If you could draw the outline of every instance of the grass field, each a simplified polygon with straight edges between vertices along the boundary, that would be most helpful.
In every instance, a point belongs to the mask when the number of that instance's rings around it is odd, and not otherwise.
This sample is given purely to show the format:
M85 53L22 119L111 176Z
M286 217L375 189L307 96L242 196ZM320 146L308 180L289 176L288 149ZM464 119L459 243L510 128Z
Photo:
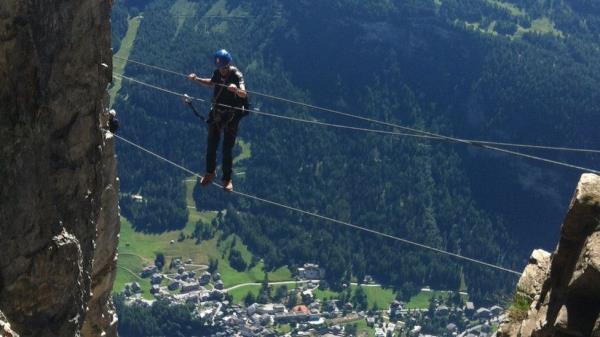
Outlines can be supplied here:
M232 290L228 292L233 298L233 303L239 304L239 303L243 302L244 297L246 296L248 292L252 293L254 297L257 297L261 286L259 285L248 285L246 286L240 287ZM276 285L271 287L271 294L275 294L275 291L284 285ZM295 288L295 284L286 284L288 291Z
M504 9L508 10L512 16L524 16L525 14L524 12L513 4L496 0L487 0L485 1L489 3L497 6Z
M421 292L411 298L409 302L406 304L406 308L411 309L421 309L428 308L429 304L429 300L433 297L437 297L444 294L434 291L427 292L421 291Z
M264 265L263 261L259 261L256 266L243 272L238 272L229 265L228 258L232 241L235 239L236 243L234 246L241 254L245 262L249 265L252 255L247 248L242 242L240 238L235 235L231 235L222 243L218 249L220 255L217 257L219 260L219 270L222 276L225 287L229 287L234 285L251 282L261 282L264 278L265 273L263 269ZM288 268L283 267L268 273L268 277L271 282L292 280L291 273ZM215 240L211 240L204 243L208 243Z
M390 303L394 301L396 296L393 290L379 287L362 287L367 296L368 306L370 310L376 302L379 309L384 309L388 307ZM428 308L430 298L435 297L440 297L447 298L449 293L445 291L422 291L411 298L406 307L410 309L424 309ZM321 299L329 299L338 297L339 293L334 291L317 289L315 292L315 297ZM353 295L356 290L357 286L352 285ZM467 300L468 296L462 296L463 300Z
M278 335L283 335L292 331L292 329L290 324L277 324L274 328Z
M517 31L514 35L514 37L519 38L525 33L530 32L535 32L543 34L551 34L558 37L563 38L564 36L563 32L555 28L555 23L546 17L542 17L532 21L531 23L531 27L527 29L523 28L524 27L519 26Z
M406 308L411 309L421 309L428 308L429 304L429 300L433 297L438 298L441 296L444 300L448 298L450 292L444 291L421 291L420 293L412 297L408 303L407 302ZM464 295L460 295L464 301L468 301L468 296Z
M233 159L233 163L235 164L243 160L247 159L251 157L251 148L250 144L242 140L244 139L238 138L237 140L237 144L239 145L241 149L241 153Z
M315 298L322 300L335 298L339 296L339 293L328 289L326 290L318 289L313 292Z
M242 17L247 16L250 14L242 8L244 6L238 6L233 8L229 8L228 0L217 0L208 11L206 11L202 19L206 23L204 27L207 32L212 33L226 33L235 22L235 21L224 19L227 17Z
M176 36L185 20L189 18L193 19L193 16L197 10L198 4L187 0L176 0L171 7L169 11L176 19L178 23L176 34Z
M249 285L243 287L237 288L228 292L232 297L233 299L233 303L240 304L249 291L252 293L254 297L258 296L259 291L261 287L260 285Z
M368 303L369 308L372 308L375 303L381 309L386 309L389 305L391 303L395 300L395 294L393 290L389 289L385 289L378 287L363 287L363 289L367 295Z
M122 217L121 222L121 236L119 246L119 257L118 264L120 268L118 272L119 282L114 284L116 292L122 290L122 284L139 280L126 272L123 267L138 273L143 268L136 263L147 265L153 262L157 252L162 252L165 256L167 266L173 258L192 259L195 264L208 264L210 258L218 260L218 270L221 274L225 287L229 287L238 284L252 282L260 282L264 279L263 262L259 261L253 268L240 273L229 265L228 258L233 240L235 240L235 249L239 250L245 261L249 264L252 256L239 237L232 235L218 245L219 232L215 238L204 241L197 245L194 239L186 239L180 242L177 241L180 231L172 231L159 234L148 234L137 232L133 229L130 222ZM268 273L269 281L283 281L292 280L291 273L288 268L283 267ZM209 223L214 214L201 213L197 216ZM189 224L183 231L187 237L193 230L194 226ZM136 256L136 260L132 264L131 255ZM170 244L172 239L174 243Z
M368 305L369 309L372 308L375 302L380 309L387 308L391 302L393 302L395 298L395 294L393 290L389 289L385 289L380 287L364 287L363 285L363 289L367 297ZM315 297L322 300L327 299L335 298L339 296L340 293L329 290L325 290L317 289L314 293ZM354 294L358 286L352 285L351 286L353 294Z
M130 18L128 21L128 28L126 33L121 42L120 47L118 51L115 55L122 58L128 59L129 57L142 19L138 16L139 17ZM110 100L110 105L112 106L120 89L122 84L121 80L115 77L113 80L113 85L109 88ZM126 62L122 60L117 58L113 58L113 71L121 76L124 73L124 69L126 65Z
M375 329L373 328L368 326L366 321L363 317L363 319L358 320L344 325L356 325L357 329L357 336L363 336L374 337L375 335Z
M135 281L140 282L138 275L144 266L152 264L158 251L165 255L167 267L173 258L192 259L194 263L207 265L210 259L216 259L218 263L218 270L221 274L225 287L252 282L261 282L264 278L265 273L263 270L264 264L261 260L253 268L239 273L229 265L228 259L232 246L240 252L245 262L249 265L252 259L252 255L239 237L232 235L220 242L221 233L217 232L214 238L196 244L196 240L188 237L194 232L196 222L200 219L205 223L211 223L216 216L217 212L199 212L192 208L188 208L189 218L185 228L180 230L170 231L158 234L149 234L135 231L127 219L121 217L121 225L117 279L113 288L114 291L122 291L125 283ZM269 281L287 281L292 279L290 269L283 267L268 273ZM194 178L188 178L185 182L187 204L193 206L192 190L196 182ZM181 232L187 238L182 241L178 241ZM149 283L145 285L141 284L143 289L150 289Z
M533 31L541 33L549 33L560 37L564 37L562 32L561 31L556 29L553 21L546 17L543 17L532 21L530 30Z

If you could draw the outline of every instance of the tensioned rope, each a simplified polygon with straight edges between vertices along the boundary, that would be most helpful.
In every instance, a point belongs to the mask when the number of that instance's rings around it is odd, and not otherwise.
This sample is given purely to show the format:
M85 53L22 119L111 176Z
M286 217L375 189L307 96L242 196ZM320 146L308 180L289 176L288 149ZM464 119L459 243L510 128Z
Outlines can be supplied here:
M427 137L422 138L440 139L449 138L456 142L458 141L467 142L479 146L479 144L526 148L574 152L593 153L600 154L600 150L579 148L539 145L514 143L506 142L499 142L480 140L476 140L444 136L431 133L421 130L409 128L411 132L423 133L427 133ZM254 91L246 90L247 92L255 95L299 105L306 107L344 115L348 117L361 119L373 123L381 124L398 128L406 128L406 127L364 117L346 113L301 102L287 99ZM121 60L179 76L187 77L188 75L162 67L148 64L138 61L124 58L114 55L113 57Z
M477 145L475 142L458 142L451 138L435 135L412 134L362 128L329 123L308 120L271 114L253 109L247 111L250 111L254 113L272 117L319 125L360 131L381 133L391 135L414 137L431 139L436 140L442 140L461 143L467 143L471 145ZM553 164L581 171L593 173L600 175L600 171L559 161L531 155L515 151L492 147L478 145L484 147L492 149L501 152L521 157ZM158 90L182 97L185 95L180 93L143 82L133 78L115 73L114 76ZM236 109L241 109L238 107L234 107L222 104L217 104L220 106ZM206 103L206 100L189 96L191 98Z
M439 140L439 137L435 137L423 135L390 131L357 127L323 122L314 120L310 120L273 114L253 109L248 110L249 111L260 115L299 122L324 126L336 128L360 131L399 136L404 136L429 139ZM178 96L184 97L184 95L173 91L144 82L124 75L114 74L115 77L123 79L154 89ZM205 103L209 103L207 100L187 95L189 98ZM220 106L237 109L240 108L225 105L223 104L217 104Z
M329 217L288 205L234 190L231 193L239 195L243 197L255 200L292 211L324 220L373 234L432 251L460 259L520 276L522 273L500 266L496 265L480 260L468 257L416 242L378 231ZM113 136L122 141L165 162L170 164L196 177L202 178L201 175L160 155L121 136L113 133ZM213 182L212 184L222 188L220 184Z

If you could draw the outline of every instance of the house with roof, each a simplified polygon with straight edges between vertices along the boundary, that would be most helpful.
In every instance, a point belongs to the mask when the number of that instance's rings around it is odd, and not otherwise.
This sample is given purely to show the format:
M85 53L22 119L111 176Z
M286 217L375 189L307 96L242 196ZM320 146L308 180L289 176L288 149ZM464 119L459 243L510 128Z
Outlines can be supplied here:
M224 293L220 290L216 289L212 289L214 290L210 291L210 297L208 297L212 300L216 300L219 301L223 299L224 297Z
M448 316L449 314L449 309L448 307L444 305L439 305L435 310L435 314L437 317L441 317Z
M151 276L151 279L150 283L154 285L159 284L161 283L163 279L163 275L158 273L156 273Z
M144 268L140 274L141 277L144 278L149 277L156 273L158 270L158 268L157 267L153 265L154 266L148 266Z
M247 315L251 316L257 312L259 304L258 303L254 303L246 307L246 311Z
M209 283L211 278L211 274L207 272L203 272L200 276L198 280L198 281L200 284L201 285L205 285Z
M503 308L497 305L495 305L491 307L490 310L493 316L499 316L504 310Z
M168 285L168 289L171 291L173 291L179 288L180 286L180 282L178 281L174 281Z
M468 317L472 317L472 316L475 312L475 307L473 302L466 302L464 308L464 312Z
M298 275L299 278L304 279L319 279L324 277L324 270L320 268L318 264L309 263L305 263L304 266L297 269Z
M475 317L479 319L488 319L492 317L492 314L490 310L486 308L482 307L482 308L477 309L475 313Z
M281 314L275 314L274 316L274 320L275 322L280 324L305 322L309 320L309 315L304 313L285 313Z
M410 336L417 337L415 336L419 336L422 330L422 327L419 325L415 325L411 331L409 332Z
M286 312L286 309L284 305L279 303L275 303L273 306L273 312L276 313L282 313Z
M197 290L198 290L202 287L197 283L182 282L181 287L181 293L185 293Z

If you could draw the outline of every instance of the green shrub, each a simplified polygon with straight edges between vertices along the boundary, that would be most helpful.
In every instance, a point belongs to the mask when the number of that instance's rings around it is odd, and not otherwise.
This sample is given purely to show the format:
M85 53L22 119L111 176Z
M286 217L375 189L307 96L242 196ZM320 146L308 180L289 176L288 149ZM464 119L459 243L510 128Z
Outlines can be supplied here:
M517 321L524 320L527 316L528 311L532 301L529 297L518 293L515 293L513 300L509 307L508 312L509 318Z

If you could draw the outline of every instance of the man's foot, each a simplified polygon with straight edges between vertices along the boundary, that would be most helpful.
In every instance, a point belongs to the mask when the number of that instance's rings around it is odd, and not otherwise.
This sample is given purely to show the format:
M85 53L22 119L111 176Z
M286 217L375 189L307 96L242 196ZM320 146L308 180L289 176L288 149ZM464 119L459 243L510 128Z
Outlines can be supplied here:
M223 186L224 190L228 192L232 192L233 191L233 187L232 180L223 180Z
M213 180L215 176L215 173L206 173L200 180L200 185L204 187L205 186L209 185Z

